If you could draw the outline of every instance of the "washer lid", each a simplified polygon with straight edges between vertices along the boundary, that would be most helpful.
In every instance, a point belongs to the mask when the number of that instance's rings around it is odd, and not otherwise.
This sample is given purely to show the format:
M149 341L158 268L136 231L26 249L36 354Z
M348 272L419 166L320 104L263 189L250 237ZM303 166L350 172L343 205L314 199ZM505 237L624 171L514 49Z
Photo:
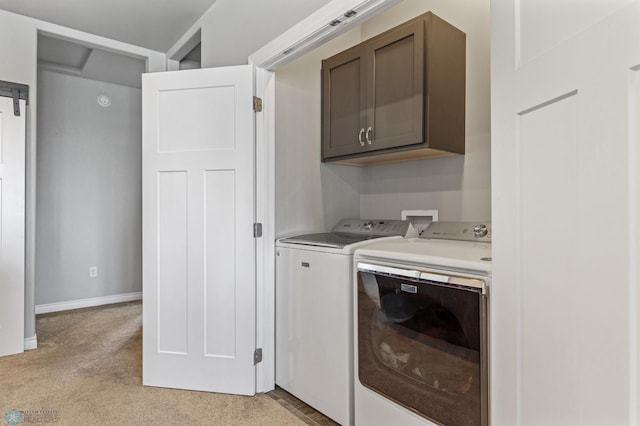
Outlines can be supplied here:
M342 219L334 228L332 232L318 233L299 235L279 240L284 243L307 245L324 247L342 249L349 245L369 240L385 237L395 236L408 237L416 236L418 234L408 220L381 220L359 219Z
M389 235L361 234L333 232L329 233L322 233L308 234L285 238L279 241L285 243L317 246L341 249L348 245L354 244L360 242L388 236Z

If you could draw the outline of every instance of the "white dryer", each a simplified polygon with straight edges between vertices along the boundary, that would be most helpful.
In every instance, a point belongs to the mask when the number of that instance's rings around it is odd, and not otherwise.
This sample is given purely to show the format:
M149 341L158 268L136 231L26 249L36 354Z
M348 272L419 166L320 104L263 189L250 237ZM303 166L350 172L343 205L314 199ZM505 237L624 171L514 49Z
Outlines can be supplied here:
M276 384L314 408L342 425L353 425L353 272L353 254L355 249L381 239L398 239L416 236L416 232L408 221L347 219L342 221L329 233L308 234L279 239L276 244Z
M356 251L354 258L354 275L356 280L354 302L354 374L355 424L365 426L385 426L390 424L408 426L440 425L453 426L487 426L489 422L488 392L489 388L489 290L491 279L491 230L489 224L457 222L434 222L417 238L373 243Z

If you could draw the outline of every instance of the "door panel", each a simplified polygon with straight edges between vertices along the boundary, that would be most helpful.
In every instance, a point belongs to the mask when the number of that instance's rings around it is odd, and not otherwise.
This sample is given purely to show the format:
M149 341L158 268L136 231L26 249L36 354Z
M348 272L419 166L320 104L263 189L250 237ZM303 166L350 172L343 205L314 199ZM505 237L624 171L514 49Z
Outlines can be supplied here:
M420 20L390 33L370 45L371 63L373 64L367 77L369 82L367 86L372 90L368 95L368 114L372 130L368 136L372 142L369 149L381 149L422 143L424 124L424 59L425 55L424 44L424 21Z
M550 3L527 1L492 2L492 156L493 276L491 297L492 315L492 423L499 424L537 425L638 424L638 387L637 298L638 280L633 266L638 261L631 231L638 218L630 213L637 188L630 186L638 164L628 160L636 154L630 123L638 119L630 110L629 77L640 63L640 1L582 2L563 0Z
M328 60L323 61L323 129L322 140L323 158L328 158L352 154L365 151L364 138L364 131L366 127L366 79L364 72L366 66L364 62L363 49L350 49Z
M143 383L147 385L250 395L255 394L255 368L252 361L255 344L255 251L253 233L254 203L254 150L253 145L252 70L250 66L233 67L150 74L143 76L143 190L144 336Z
M557 101L547 106L519 116L519 145L522 157L527 159L521 163L520 179L522 215L522 225L527 231L522 234L523 274L527 277L522 283L521 290L524 301L521 313L521 328L527 349L522 354L522 417L533 424L554 421L558 424L572 424L573 419L578 418L579 377L579 334L573 332L580 328L580 314L567 315L567 310L580 292L580 281L568 279L561 285L548 277L565 276L578 267L575 244L581 231L571 223L579 216L580 172L577 160L580 142L577 106L581 99L574 95ZM533 232L541 218L554 218L545 221L545 232ZM549 239L553 240L554 250L539 250ZM540 392L545 388L565 389L561 392ZM548 347L550 344L555 350L537 351L534 347ZM544 165L544 173L540 173L540 165ZM542 269L536 265L546 265Z
M205 279L205 322L206 332L205 355L231 357L236 356L236 349L234 332L237 315L236 308L237 304L234 281L236 267L239 263L236 258L234 231L235 218L237 215L235 198L236 178L234 170L218 170L216 171L205 171ZM217 244L217 240L228 241L227 245ZM228 324L223 329L218 324Z
M526 63L547 51L555 48L558 44L568 40L595 25L604 17L614 12L629 1L627 0L611 0L590 2L589 7L567 8L563 5L558 6L555 2L542 2L538 0L519 0L520 17L519 46L521 63ZM539 30L544 27L544 31Z
M159 92L158 104L161 116L176 117L170 121L163 121L159 123L159 152L177 152L223 150L234 150L234 110L228 106L233 105L235 94L234 87L222 87L209 87L194 91L190 89Z
M187 354L187 321L188 265L187 234L188 230L187 211L187 172L181 171L158 172L158 186L157 190L158 206L158 280L157 284L158 292L158 352Z
M0 356L24 352L24 304L25 206L25 125L26 107L25 101L20 101L21 116L14 116L13 99L6 97L0 97L0 297L2 304L0 311Z

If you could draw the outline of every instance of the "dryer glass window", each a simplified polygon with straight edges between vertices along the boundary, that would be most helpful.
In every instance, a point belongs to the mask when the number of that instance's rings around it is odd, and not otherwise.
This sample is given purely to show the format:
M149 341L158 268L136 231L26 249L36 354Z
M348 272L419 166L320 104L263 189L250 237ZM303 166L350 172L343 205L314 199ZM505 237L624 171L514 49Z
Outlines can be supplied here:
M372 390L437 423L452 426L471 426L487 424L487 391L486 298L481 289L426 280L396 276L392 274L358 271L358 376L361 383Z

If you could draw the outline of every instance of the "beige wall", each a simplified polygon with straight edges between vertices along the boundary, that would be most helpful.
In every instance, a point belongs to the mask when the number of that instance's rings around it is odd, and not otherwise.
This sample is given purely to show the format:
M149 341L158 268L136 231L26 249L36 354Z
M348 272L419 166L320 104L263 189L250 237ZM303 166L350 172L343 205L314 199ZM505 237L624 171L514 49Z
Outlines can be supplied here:
M247 57L276 37L330 1L331 0L310 0L298 1L284 0L269 0L268 2L260 0L217 0L201 19L201 35L202 49L201 64L202 68L248 64ZM246 12L250 7L250 13Z
M489 0L407 0L297 60L276 71L276 233L280 235L306 229L330 229L340 218L357 216L373 218L399 218L403 209L438 209L440 220L491 220L490 143L489 30ZM467 33L466 134L466 155L359 168L320 162L320 108L321 104L320 85L321 60L430 10Z
M414 161L404 163L369 167L364 171L361 199L361 216L366 217L400 218L401 209L438 209L440 220L491 220L490 143L490 134L489 13L489 0L407 0L388 11L370 20L362 26L363 38L369 38L424 12L431 11L467 34L466 126L466 155Z
M329 230L342 218L360 216L360 199L362 176L362 168L343 166L321 162L321 121L320 82L321 60L343 50L344 46L356 44L361 40L360 27L342 35L321 47L283 67L276 72L275 178L276 232L278 236L306 230Z

